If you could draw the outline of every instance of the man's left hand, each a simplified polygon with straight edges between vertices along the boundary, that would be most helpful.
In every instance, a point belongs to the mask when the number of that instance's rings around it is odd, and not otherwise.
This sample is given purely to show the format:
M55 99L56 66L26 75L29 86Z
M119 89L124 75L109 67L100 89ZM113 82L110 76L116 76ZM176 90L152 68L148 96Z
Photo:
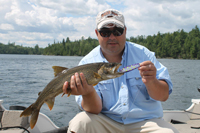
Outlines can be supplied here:
M156 79L157 81L156 76L156 72L157 70L153 63L150 61L145 61L141 63L140 62L140 67L138 69L142 78L143 83L146 84L154 82Z

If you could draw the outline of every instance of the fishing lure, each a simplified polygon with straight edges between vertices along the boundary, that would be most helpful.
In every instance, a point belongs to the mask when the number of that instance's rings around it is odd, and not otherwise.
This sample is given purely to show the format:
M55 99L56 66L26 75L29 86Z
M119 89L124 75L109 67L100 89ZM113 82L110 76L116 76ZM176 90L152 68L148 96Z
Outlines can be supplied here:
M141 64L138 63L125 67L121 69L120 68L120 72L126 72L131 71L140 67L140 65Z

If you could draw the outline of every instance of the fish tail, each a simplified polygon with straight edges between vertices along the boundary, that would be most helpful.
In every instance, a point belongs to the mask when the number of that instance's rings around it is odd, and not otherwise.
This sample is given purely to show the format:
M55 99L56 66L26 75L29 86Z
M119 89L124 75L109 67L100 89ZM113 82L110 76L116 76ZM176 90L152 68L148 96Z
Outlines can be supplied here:
M37 121L39 113L39 109L34 108L33 105L34 103L27 108L21 113L20 117L25 116L26 117L31 115L30 124L31 129L33 129Z
M39 113L39 111L40 110L36 109L32 112L31 120L30 121L30 125L31 129L33 129L37 121Z
M32 104L21 113L20 117L25 116L26 117L31 115L33 110L33 104Z

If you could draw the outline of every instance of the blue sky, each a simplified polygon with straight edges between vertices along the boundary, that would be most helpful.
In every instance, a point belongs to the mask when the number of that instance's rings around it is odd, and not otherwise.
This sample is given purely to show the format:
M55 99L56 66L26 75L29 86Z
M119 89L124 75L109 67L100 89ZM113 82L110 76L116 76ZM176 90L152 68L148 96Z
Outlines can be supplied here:
M55 41L62 41L62 39L69 37L72 41L80 39L82 37L87 38L89 37L96 38L94 30L96 26L95 21L96 16L99 12L109 8L113 8L121 11L124 15L127 28L127 37L142 35L148 36L156 34L159 32L163 33L172 32L182 29L187 32L191 31L196 25L200 28L200 7L199 9L200 1L198 0L129 0L66 0L28 0L7 0L5 1L1 0L0 3L1 6L0 11L0 42L2 43L15 42L16 45L20 45L33 47L37 44L41 47L45 47L51 44Z

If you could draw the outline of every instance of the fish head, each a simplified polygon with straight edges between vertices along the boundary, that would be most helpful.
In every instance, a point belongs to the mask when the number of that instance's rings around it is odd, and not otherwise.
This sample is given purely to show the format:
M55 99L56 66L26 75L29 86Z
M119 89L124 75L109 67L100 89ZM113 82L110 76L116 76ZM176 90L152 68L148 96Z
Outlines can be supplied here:
M103 78L103 80L116 78L121 76L125 73L121 72L118 72L118 70L121 65L121 63L105 63L105 65L104 63L98 71L98 73L101 77L102 80Z

